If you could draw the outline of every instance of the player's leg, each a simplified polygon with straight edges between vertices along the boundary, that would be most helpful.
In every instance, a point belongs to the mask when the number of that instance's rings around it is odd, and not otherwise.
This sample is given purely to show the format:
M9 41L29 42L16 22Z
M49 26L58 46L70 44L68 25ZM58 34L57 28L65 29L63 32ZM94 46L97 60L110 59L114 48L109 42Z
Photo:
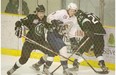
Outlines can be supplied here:
M30 56L30 54L32 51L32 45L27 42L25 42L22 48L22 51L20 59L16 62L12 68L6 73L9 75L11 75L13 73L24 64L27 62Z
M93 43L92 40L93 39L89 39L77 52L76 55L79 57L75 58L74 56L75 59L73 63L73 67L69 69L72 71L78 71L79 67L79 64L83 61L84 61L82 57L78 55L81 54L85 53L83 52L88 52L88 51ZM86 35L85 38L84 36L80 42L79 41L79 46L87 39ZM75 47L75 49L76 49L76 48ZM78 54L78 53L79 53L80 54Z
M49 75L50 75L50 73L49 69L53 62L54 57L52 56L50 56L48 55L47 59L43 67L43 73Z
M63 68L63 74L65 75L69 75L70 73L68 67L68 60L64 58L61 56L60 57L60 61ZM65 46L61 48L59 52L60 54L61 55L62 55L68 58L67 49L67 47Z
M41 66L45 63L47 59L47 55L45 53L45 55L41 57L39 61L32 65L32 68L36 70L36 71L40 71L40 66Z
M94 53L99 62L98 64L102 69L103 71L108 72L108 68L106 67L105 62L103 57L104 47L104 40L103 36L97 36L95 37L94 46ZM96 42L96 40L97 40L97 41Z
M39 61L36 63L31 66L35 69L35 70L40 71L40 66L44 65L43 68L43 73L48 74L46 75L50 75L49 69L53 62L53 58L55 58L47 55L46 55L42 57L41 57Z
M42 49L43 53L46 53L44 54L48 55L46 59L46 61L43 67L43 73L47 74L45 75L50 75L50 73L49 69L53 62L53 61L55 54L45 49ZM52 50L53 52L53 50L50 45L46 42L41 43L46 47Z
M54 58L56 55L56 54L49 51L45 50L44 54L45 52L48 56L45 64L44 65L43 72L48 75L51 75L49 71L49 69L53 62ZM55 50L49 45L51 44L46 44L46 47L50 49L55 52Z
M32 68L37 71L40 71L40 66L41 66L46 62L48 54L47 56L46 52L47 53L46 51L48 51L43 48L43 47L36 45L35 44L35 48L38 50L39 50L45 54L45 55L41 57L39 61L32 65ZM40 38L37 42L42 45L46 47L47 43L48 42L45 42L44 38L41 38L40 36Z
M41 69L39 67L42 65L44 65L43 72L48 75L50 74L49 69L49 68L53 62L53 59L55 54L54 54L51 52L47 50L40 46L37 46L37 49L43 52L45 55L42 57L40 59L37 63L33 64L32 67L39 71ZM41 41L39 41L40 44L48 48L49 49L54 50L52 49L51 49L50 45L44 40L41 39Z
M56 52L57 52L64 56L68 58L67 53L67 48L65 44L62 39L62 35L61 37L58 33L52 32L48 32L48 34L47 39L50 45L55 51ZM69 60L67 60L62 57L60 58L61 60L61 64L63 68L63 72L67 73L66 72L68 73L67 69L68 71L68 62L67 61Z

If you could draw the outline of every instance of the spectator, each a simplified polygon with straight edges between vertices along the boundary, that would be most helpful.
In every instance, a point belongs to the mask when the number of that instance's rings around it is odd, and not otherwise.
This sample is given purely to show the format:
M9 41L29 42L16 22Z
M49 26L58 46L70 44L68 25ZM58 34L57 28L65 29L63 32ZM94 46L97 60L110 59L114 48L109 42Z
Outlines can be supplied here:
M9 0L9 3L7 4L5 12L8 13L18 14L19 12L18 13L19 5L19 0ZM29 13L29 9L27 3L23 0L22 1L22 14L24 15L28 15Z
M24 15L28 15L29 13L29 9L27 3L23 0L22 1L22 14Z
M9 0L9 2L6 7L5 12L7 13L11 13L18 14L18 9L19 5L18 2L19 4L18 0Z

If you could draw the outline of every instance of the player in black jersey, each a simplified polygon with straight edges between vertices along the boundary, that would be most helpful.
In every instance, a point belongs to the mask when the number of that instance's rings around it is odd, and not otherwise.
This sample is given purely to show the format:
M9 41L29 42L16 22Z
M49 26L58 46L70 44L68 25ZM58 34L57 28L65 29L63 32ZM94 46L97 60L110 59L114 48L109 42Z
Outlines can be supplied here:
M47 40L52 48L56 51L55 52L59 53L59 54L64 56L68 58L67 49L67 47L63 40L63 36L67 33L68 33L68 29L67 31L68 27L67 26L71 24L73 25L77 24L77 22L76 18L74 14L75 14L77 9L77 5L74 3L69 3L68 7L67 5L67 10L59 10L48 15L47 20L48 24L49 22L51 26L50 28L51 28L47 33ZM63 68L63 74L66 75L71 75L73 74L69 72L68 67L68 60L64 58L61 56L60 57L60 61ZM52 57L49 59L53 60L53 57ZM69 29L70 31L70 28Z
M19 22L18 20L15 24L15 32L17 37L21 38L22 30L21 32L22 28L20 27L25 26L29 29L29 30L27 34L26 33L26 37L27 37L32 40L33 40L42 45L43 45L48 48L51 49L51 48L47 42L45 40L45 33L44 31L46 27L46 29L48 28L46 20L45 11L45 9L43 5L38 5L38 7L36 9L36 14L30 14L24 18L22 20L21 18ZM41 50L41 51L49 56L53 56L55 55L51 52L43 48L42 47L32 43L28 40L26 38L26 40L23 45L22 50L21 57L19 59L14 65L7 73L9 75L10 75L23 65L27 62L29 58L32 51L35 50ZM42 64L45 63L45 62L44 58L42 57L41 57L39 62L37 62ZM49 64L49 61L46 61L46 65L47 64L50 65L52 64Z
M84 44L85 45L81 47L77 52L77 54L83 54L84 52L88 52L88 51L91 47L92 45L93 47L93 51L95 55L99 62L98 64L102 69L104 72L108 73L108 69L105 64L103 57L103 55L102 55L104 51L104 36L106 33L106 32L101 23L99 18L92 13L86 13L81 10L77 10L79 11L76 13L77 20L80 27L85 34L84 36L79 43L78 47L79 46L89 37L89 40ZM73 64L73 68L69 69L72 70L78 70L79 64L80 63L78 58L76 58ZM73 49L75 49L75 50L79 47Z

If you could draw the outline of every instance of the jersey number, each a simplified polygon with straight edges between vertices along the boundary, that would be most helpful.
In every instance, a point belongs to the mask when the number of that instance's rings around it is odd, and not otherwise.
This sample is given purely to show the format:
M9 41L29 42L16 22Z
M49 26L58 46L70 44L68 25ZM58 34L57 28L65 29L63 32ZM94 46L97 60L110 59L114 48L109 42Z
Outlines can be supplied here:
M95 17L97 16L89 15L87 16L92 18L92 22L95 24L99 22L98 21L94 19L97 19Z

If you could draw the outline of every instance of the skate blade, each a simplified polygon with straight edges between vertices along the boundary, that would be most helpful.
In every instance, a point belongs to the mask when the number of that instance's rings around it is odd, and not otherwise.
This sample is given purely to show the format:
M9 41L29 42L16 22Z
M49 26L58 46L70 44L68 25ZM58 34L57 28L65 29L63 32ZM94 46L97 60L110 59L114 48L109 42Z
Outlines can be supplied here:
M78 72L76 71L70 71L70 75L78 75Z
M47 75L45 74L36 74L39 75Z
M36 75L49 75L43 72L40 72ZM52 75L51 73L50 75Z
M36 71L40 71L40 69L38 70L36 69L32 66L28 67Z
M40 72L36 75L47 75L45 73L41 72Z

